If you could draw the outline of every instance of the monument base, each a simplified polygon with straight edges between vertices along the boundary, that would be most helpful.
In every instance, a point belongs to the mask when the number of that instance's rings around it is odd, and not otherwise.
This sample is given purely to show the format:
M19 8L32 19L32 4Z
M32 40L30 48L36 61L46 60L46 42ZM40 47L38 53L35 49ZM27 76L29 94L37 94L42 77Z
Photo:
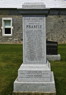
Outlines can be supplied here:
M46 62L48 63L43 65L42 63L41 65L37 64L34 65L30 64L22 64L18 71L18 76L14 83L14 92L16 93L20 92L19 93L25 92L24 93L34 92L37 93L35 92L41 93L39 92L44 93L49 93L47 94L43 94L46 95L56 95L54 94L48 94L51 93L55 93L56 92L55 87L54 77L53 72L51 72L50 68L51 70L49 62ZM16 95L20 95L22 94L18 94Z
M53 81L49 82L36 82L38 81L34 82L20 82L16 79L14 83L14 92L40 92L44 93L42 92L47 93L47 92L50 93L54 93L55 91L55 85L54 81L53 72L52 75L51 80Z
M13 93L12 95L56 95L55 91L54 93L48 93L36 92L16 92L18 93L14 92Z
M57 55L47 55L47 60L53 61L57 61L61 60L61 55L59 54Z

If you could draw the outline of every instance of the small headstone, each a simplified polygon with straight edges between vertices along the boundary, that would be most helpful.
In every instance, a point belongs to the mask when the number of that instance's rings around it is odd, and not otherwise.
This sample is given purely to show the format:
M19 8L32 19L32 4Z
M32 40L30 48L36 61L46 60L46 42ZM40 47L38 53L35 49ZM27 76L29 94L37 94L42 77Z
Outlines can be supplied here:
M46 41L46 49L47 47L46 51L47 55L57 55L58 53L58 43L53 41Z
M46 41L46 48L47 60L53 60L51 61L61 60L61 57L59 53L58 55L58 42L50 41Z

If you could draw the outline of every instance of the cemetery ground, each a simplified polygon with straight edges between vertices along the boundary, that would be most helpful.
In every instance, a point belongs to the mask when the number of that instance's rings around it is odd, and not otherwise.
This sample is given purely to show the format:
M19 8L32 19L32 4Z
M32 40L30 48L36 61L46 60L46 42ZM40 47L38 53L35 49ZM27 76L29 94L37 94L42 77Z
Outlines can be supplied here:
M22 51L22 45L18 44L14 45L16 44L9 44L11 45L3 44L5 45L1 44L0 45L0 95L12 95L13 87L14 80L16 79L18 71L18 69L22 63L23 59L22 61L23 58ZM58 46L59 53L61 54L61 61L52 61L50 62L52 67L52 70L54 73L55 78L56 86L57 95L66 95L66 44L62 44Z

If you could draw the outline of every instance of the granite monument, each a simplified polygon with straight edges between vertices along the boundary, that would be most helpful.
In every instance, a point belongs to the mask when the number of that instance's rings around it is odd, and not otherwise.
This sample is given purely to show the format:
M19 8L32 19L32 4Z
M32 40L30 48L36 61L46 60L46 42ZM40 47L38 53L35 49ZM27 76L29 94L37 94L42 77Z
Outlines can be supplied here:
M13 91L15 95L17 92L17 95L23 95L23 93L27 93L26 95L28 95L28 93L34 93L32 95L36 93L44 93L44 95L55 95L56 93L55 84L53 72L51 70L50 64L46 58L46 15L41 15L40 12L37 16L35 13L29 14L26 10L27 14L23 15L23 63L20 67L18 71L18 76L14 83L14 91ZM32 3L27 3L23 5L23 9L27 9L28 10L32 9L32 11L36 9L39 9L40 7L40 10L45 9L45 5L44 5L41 3L34 4Z

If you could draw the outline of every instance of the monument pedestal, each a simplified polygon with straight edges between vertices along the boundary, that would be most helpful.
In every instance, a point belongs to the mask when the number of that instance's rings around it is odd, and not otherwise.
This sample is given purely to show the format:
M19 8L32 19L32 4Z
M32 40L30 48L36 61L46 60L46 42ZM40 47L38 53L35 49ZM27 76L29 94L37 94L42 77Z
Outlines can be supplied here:
M20 93L24 94L22 93L28 93L26 92L31 93L29 92L38 93L36 92L40 93L44 93L44 94L45 95L45 93L47 93L46 95L50 95L49 93L53 93L51 95L55 95L54 93L56 92L55 88L55 84L54 79L53 72L50 71L50 65L48 61L47 64L48 65L42 64L41 65L35 64L37 65L31 64L22 64L18 71L18 76L14 83L14 93L22 92ZM20 95L22 94L18 94L16 95Z

